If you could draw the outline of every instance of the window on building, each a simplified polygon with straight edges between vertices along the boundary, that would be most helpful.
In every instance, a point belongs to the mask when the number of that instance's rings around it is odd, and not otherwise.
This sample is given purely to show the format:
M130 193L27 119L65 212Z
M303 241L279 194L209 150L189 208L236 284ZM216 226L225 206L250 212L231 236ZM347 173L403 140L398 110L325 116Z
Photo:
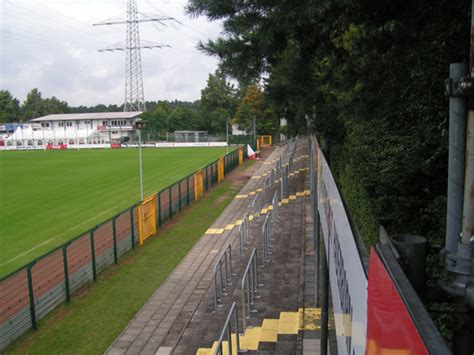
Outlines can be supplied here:
M73 122L69 121L66 123L67 127L72 127L72 123Z
M64 122L59 122L58 125L60 127L64 127Z
M33 141L32 140L28 140L27 144L29 145L27 146L32 146L33 145Z
M41 125L43 127L49 127L49 123L47 122L42 122Z

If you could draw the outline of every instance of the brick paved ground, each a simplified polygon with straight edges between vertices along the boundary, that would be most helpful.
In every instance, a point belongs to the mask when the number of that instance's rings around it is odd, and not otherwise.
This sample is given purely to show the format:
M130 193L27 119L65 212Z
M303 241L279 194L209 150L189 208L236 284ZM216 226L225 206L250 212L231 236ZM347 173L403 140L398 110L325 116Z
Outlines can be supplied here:
M166 353L175 348L192 318L199 314L198 309L212 285L212 270L221 249L229 243L233 244L237 237L238 232L237 227L229 230L224 230L222 234L204 234L178 266L123 331L106 352L108 354L147 354ZM215 229L224 229L230 224L234 224L236 220L241 219L249 209L250 198L234 199L231 203L210 228ZM275 159L281 154L282 149L278 146L265 161L274 163L266 164L262 161L256 163L258 167L255 176L261 176L273 168ZM239 194L246 194L263 186L263 179L250 179Z

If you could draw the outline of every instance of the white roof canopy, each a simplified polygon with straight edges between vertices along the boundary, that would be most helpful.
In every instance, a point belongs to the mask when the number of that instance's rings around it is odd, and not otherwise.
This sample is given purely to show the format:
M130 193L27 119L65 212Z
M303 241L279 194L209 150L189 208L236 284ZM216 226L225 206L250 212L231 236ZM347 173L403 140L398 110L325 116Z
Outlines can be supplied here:
M58 121L81 120L89 120L112 119L125 119L134 118L139 116L144 112L138 111L136 112L112 112L90 113L83 113L61 114L52 114L36 118L31 120L31 122Z

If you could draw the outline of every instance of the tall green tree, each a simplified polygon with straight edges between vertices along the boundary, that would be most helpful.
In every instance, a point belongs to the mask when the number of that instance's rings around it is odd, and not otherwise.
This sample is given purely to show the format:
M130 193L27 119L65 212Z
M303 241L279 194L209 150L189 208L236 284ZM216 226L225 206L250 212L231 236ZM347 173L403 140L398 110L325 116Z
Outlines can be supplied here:
M22 105L23 117L28 120L44 115L43 99L40 91L37 88L33 88L27 95L26 99Z
M50 98L43 99L40 91L36 88L30 91L27 95L26 99L22 106L23 118L26 120L30 120L34 118L39 117L44 115L62 113L68 113L70 109L67 102L59 100L54 96Z
M221 70L217 70L214 74L209 74L206 87L201 92L201 110L203 117L203 128L211 133L224 133L226 129L226 123L235 113L238 101L237 92L233 85L229 83L225 75Z
M19 120L20 116L20 111L19 100L13 97L8 90L0 90L0 122L14 122Z
M427 0L397 2L386 0L315 1L311 0L270 2L265 0L256 0L249 3L238 0L189 0L188 11L195 16L202 15L224 22L223 36L199 45L203 51L218 58L220 70L243 83L265 78L265 91L274 111L289 119L289 129L292 134L303 131L306 125L304 118L308 116L319 133L331 139L334 145L335 171L344 184L343 189L348 196L353 190L361 191L368 201L365 210L373 216L366 221L377 221L386 225L391 233L410 232L429 236L433 240L442 240L444 233L447 157L447 100L444 95L444 80L448 73L449 63L468 60L470 2L443 0L432 2ZM366 236L375 236L376 224L362 228ZM361 213L360 226L366 224ZM248 107L241 112L248 113Z

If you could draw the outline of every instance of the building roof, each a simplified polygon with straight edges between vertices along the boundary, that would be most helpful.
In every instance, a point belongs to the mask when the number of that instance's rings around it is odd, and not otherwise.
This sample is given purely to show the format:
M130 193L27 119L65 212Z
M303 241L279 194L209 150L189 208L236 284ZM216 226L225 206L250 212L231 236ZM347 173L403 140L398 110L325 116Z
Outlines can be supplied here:
M133 118L137 117L144 112L139 111L137 112L112 112L90 113L83 113L61 114L52 114L32 119L31 122L56 121L81 120L86 120L109 119L124 119Z

